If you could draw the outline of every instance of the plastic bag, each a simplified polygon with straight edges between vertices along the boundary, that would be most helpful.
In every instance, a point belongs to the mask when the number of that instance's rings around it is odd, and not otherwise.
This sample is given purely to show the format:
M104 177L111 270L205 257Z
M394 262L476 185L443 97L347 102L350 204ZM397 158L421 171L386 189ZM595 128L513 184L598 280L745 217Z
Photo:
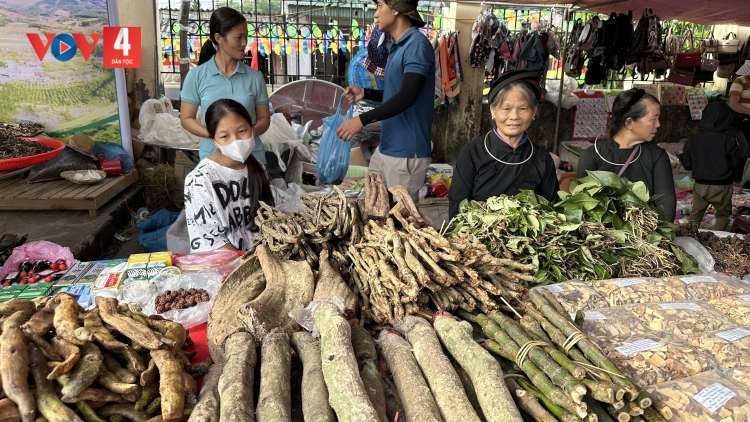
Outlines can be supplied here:
M141 126L139 137L144 142L151 145L158 146L176 148L199 148L201 139L183 128L178 117L173 116L173 110L171 101L165 97L158 100L154 99L146 100L141 107L138 119ZM198 115L202 115L199 110Z
M202 271L213 268L226 268L221 272L232 271L238 266L240 260L237 252L224 249L217 249L217 250L201 252L185 255L173 255L173 265L178 267L183 271Z
M321 184L339 184L344 179L349 166L351 150L351 145L337 137L336 132L340 126L347 120L352 117L353 109L351 106L345 117L341 115L341 107L343 100L343 96L339 101L336 113L323 119L323 137L321 141L321 147L317 158L316 171Z
M692 299L684 286L672 284L662 279L638 278L623 278L619 279L603 280L591 283L591 287L603 295L610 306L638 303L667 302L683 301Z
M327 302L331 303L339 308L340 312L344 312L345 308L343 300L337 296L320 299L310 302L305 308L299 307L290 311L288 316L296 321L301 327L310 332L314 338L318 338L320 334L314 320L314 313L320 303Z
M726 316L738 325L750 325L750 294L743 294L745 295L732 296L728 296L708 301L718 312L719 312Z
M605 308L609 306L603 296L586 283L575 281L569 281L567 282L537 287L536 290L547 289L558 300L566 311L573 313L578 310L597 309Z
M750 330L743 328L734 328L734 329L710 332L700 333L688 336L689 341L692 346L709 352L716 360L719 365L723 368L728 368L750 366Z
M675 244L682 247L686 252L694 257L698 263L699 267L703 273L714 273L715 260L706 248L696 240L690 237L685 236L675 237Z
M61 179L60 173L67 171L82 170L95 170L100 168L98 162L89 157L78 152L66 146L61 153L55 158L44 163L33 166L30 170L29 176L26 178L27 183L34 183Z
M601 309L584 312L584 320L581 325L581 331L585 334L600 347L605 347L612 343L622 342L635 336L645 336L653 333L644 323L622 307L610 307L612 308Z
M122 174L129 174L133 167L133 162L130 156L125 153L121 146L113 143L105 142L95 142L93 153L94 156L99 158L102 154L105 160L119 159L121 167Z
M658 335L636 336L621 342L616 342L603 349L605 354L615 366L621 370L623 374L643 388L675 379L690 377L705 371L716 369L718 365L713 357L703 350L699 350L687 344L687 342L673 336Z
M185 210L182 210L176 220L168 229L166 233L167 250L171 251L174 254L189 254L191 249L190 242L190 238L187 225Z
M166 234L171 225L175 222L180 214L179 212L170 212L165 209L161 209L147 220L137 225L141 232L138 236L138 241L143 247L146 252L159 252L168 250L167 243Z
M187 329L201 324L207 322L209 313L215 297L219 290L224 279L218 269L205 270L207 271L182 273L170 279L165 283L156 284L156 293L143 298L143 312L147 315L156 314L155 303L156 297L168 290L178 290L181 288L187 290L191 288L200 288L204 289L208 292L209 298L209 302L201 302L194 306L184 309L175 309L159 314L166 319L172 320L181 324Z
M668 332L675 335L683 335L701 332L721 330L735 328L736 324L720 313L706 302L697 300L693 301L626 305L625 308L634 316L638 318L653 331L659 331Z
M15 248L0 271L0 280L4 279L8 273L17 271L18 265L25 261L31 261L46 260L54 262L60 259L64 259L68 268L71 268L76 261L72 253L68 247L64 247L48 241L41 240L24 244Z
M667 278L674 284L683 284L694 298L704 300L712 300L727 296L742 295L750 294L750 287L743 283L738 279L734 277L719 273L713 273L709 275L693 275L675 276Z
M669 415L672 421L699 421L703 422L716 421L746 421L750 419L750 393L721 372L716 370L706 372L690 377L656 385L646 390L652 398L656 409L663 415Z

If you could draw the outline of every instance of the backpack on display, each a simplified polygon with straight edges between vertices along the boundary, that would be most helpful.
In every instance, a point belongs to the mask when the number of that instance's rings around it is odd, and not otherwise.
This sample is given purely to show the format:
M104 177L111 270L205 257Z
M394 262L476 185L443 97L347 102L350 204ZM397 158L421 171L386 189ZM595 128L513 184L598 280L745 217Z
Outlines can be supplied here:
M627 61L629 50L634 34L632 23L632 11L627 14L618 14L616 22L616 31L614 37L614 44L610 51L606 54L605 61L607 68L618 72L622 70Z
M583 27L582 20L577 19L571 31L570 38L566 47L563 68L564 73L573 78L580 76L583 65L583 59L580 51L578 47L579 43L578 43Z
M649 53L662 51L661 45L662 39L661 37L662 33L662 26L660 20L660 18L656 15L649 9L649 24L647 44L646 52Z

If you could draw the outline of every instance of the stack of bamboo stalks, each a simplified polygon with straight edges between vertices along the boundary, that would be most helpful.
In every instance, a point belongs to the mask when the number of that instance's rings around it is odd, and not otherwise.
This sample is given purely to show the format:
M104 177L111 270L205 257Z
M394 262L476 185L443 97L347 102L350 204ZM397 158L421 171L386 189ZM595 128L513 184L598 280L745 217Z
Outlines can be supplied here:
M486 349L503 358L499 360L508 374L506 381L520 408L530 415L537 421L614 421L623 422L644 420L651 422L667 420L652 406L652 401L648 394L625 377L613 363L609 361L599 348L580 331L556 299L546 290L537 291L532 290L529 297L534 306L527 307L519 322L498 312L473 316L464 313L460 315L479 324L489 339L482 344Z

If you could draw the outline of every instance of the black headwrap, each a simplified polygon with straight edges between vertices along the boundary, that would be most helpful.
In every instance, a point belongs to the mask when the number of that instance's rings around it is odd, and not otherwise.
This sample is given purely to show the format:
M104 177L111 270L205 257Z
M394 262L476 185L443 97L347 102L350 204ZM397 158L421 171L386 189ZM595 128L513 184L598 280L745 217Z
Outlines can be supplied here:
M525 83L532 89L536 96L537 100L540 100L542 95L542 90L540 84L540 76L537 71L519 70L505 73L498 78L492 83L488 97L489 104L492 104L498 94L502 89L515 82L521 82Z

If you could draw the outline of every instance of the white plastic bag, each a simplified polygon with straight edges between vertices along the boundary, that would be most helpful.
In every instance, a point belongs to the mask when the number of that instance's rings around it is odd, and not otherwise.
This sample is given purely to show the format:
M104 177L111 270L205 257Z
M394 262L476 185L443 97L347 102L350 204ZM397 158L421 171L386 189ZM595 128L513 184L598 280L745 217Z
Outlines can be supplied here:
M284 115L279 112L271 116L271 122L269 128L264 134L260 136L267 151L273 152L278 157L278 165L282 171L286 171L288 163L283 160L281 156L284 151L294 148L299 152L302 159L308 160L313 157L304 142L300 141L301 135L289 124ZM305 128L309 127L306 124Z
M171 102L168 98L162 98L158 100L154 99L147 100L142 104L139 115L139 122L141 126L139 137L145 143L156 146L186 148L198 148L200 144L200 138L190 133L183 128L178 117L174 117Z
M702 272L706 274L715 272L714 270L715 260L707 249L695 239L685 236L675 237L675 244L681 247L689 254L695 258Z
M578 88L578 83L574 78L566 77L562 83L563 96L562 101L562 108L567 109L574 107L578 104L578 97L572 93ZM549 80L546 85L547 89L547 93L545 97L548 101L557 106L559 101L559 96L561 81L559 80Z
M163 283L156 284L156 288L149 297L143 297L143 313L147 315L156 314L155 303L156 297L168 290L178 290L181 288L186 290L193 288L197 289L201 288L207 290L209 297L209 301L200 303L192 307L184 309L175 309L159 314L166 319L172 320L181 324L187 329L201 324L207 322L209 313L215 297L221 287L223 280L221 273L216 268L199 272L185 272L174 277Z

